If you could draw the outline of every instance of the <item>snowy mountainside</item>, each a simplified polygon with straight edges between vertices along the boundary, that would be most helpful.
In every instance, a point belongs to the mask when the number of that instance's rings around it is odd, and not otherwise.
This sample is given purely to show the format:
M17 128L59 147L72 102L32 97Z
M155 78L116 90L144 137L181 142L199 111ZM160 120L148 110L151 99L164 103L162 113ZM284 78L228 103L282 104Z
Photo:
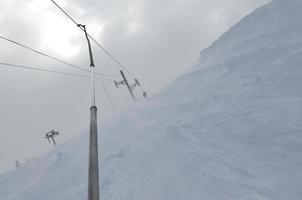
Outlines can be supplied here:
M276 48L280 46L292 44L301 43L302 28L298 28L302 26L300 7L302 7L302 0L275 0L270 3L257 9L251 14L242 19L237 25L233 27L218 40L213 43L209 48L201 52L200 62L208 66L214 62L223 62L225 58L236 56L239 56L248 52L254 52L264 48Z
M302 28L300 20L302 5L301 0L277 0L263 7L246 17L201 54L200 62L191 72L179 78L161 94L144 102L139 102L129 110L114 117L114 121L107 122L99 121L100 126L101 190L101 199L124 200L209 200L288 200L300 200L302 195L302 76ZM87 183L87 165L88 135L85 133L25 166L0 177L0 200L78 200L86 199Z

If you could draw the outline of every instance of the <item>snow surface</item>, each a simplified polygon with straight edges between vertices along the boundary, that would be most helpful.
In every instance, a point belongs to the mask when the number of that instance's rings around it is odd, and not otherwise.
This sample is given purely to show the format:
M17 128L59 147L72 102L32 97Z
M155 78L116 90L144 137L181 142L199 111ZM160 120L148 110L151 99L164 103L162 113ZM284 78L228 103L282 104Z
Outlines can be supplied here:
M246 17L207 49L201 52L200 61L191 72L178 79L168 88L159 95L144 102L139 102L129 110L114 117L114 121L100 122L101 188L101 198L109 200L302 200L302 194L302 38L302 0L276 0ZM82 200L87 198L87 165L88 135L85 133L30 163L5 175L0 176L0 200Z

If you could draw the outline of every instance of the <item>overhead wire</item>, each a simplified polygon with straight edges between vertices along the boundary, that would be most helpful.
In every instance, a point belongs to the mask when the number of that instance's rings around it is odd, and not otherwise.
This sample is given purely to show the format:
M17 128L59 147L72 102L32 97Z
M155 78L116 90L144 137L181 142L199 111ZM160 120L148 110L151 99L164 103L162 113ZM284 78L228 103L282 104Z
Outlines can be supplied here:
M60 63L64 64L82 71L86 72L90 72L90 70L86 69L81 67L67 62L63 60L49 55L38 50L32 48L28 46L14 40L8 38L1 35L0 34L0 39L2 39L19 46L35 53L36 53L40 55L56 61ZM109 77L114 77L118 76L118 74L114 75L104 74L96 72L96 75L101 76L105 78L109 79Z
M90 39L101 48L102 48L105 53L115 62L120 66L120 68L124 69L127 73L133 76L135 76L135 74L134 74L127 69L127 68L122 65L120 61L119 61L109 52L98 42L88 33L89 34L87 34Z
M52 2L53 3L54 3L56 7L60 9L76 26L78 26L78 24L66 11L53 0L51 0Z
M98 46L117 64L120 65L118 66L128 72L128 74L131 74L129 75L136 76L131 72L116 58L102 45L93 37L88 33L87 32L87 36ZM65 10L53 0L51 0L54 5L58 8L78 27L83 31L84 31L82 27L80 26L79 25Z
M27 49L31 51L41 55L45 57L49 58L56 61L67 65L73 67L82 71L89 72L91 72L87 69L85 69L75 65L68 63L67 62L62 60L49 55L42 52L34 49L14 40L8 38L0 35L0 38L7 41L15 44L22 47Z
M73 73L58 71L54 70L44 69L36 67L27 66L23 65L19 65L7 63L0 62L0 67L12 68L11 67L15 68L19 69L18 68L36 71L52 73L63 75L76 77L85 78L89 79L91 77L89 76L78 74ZM113 101L105 84L103 79L99 77L97 77L97 80L101 81L102 84L106 95L108 100L110 103L113 109L114 110L116 111L117 110L115 105L114 105Z
M101 78L97 79L100 81L101 81L103 87L108 100L110 102L111 106L115 112L117 110L116 106L115 106L111 97L107 88L103 79Z
M54 73L63 75L72 76L76 77L89 78L89 76L87 76L79 74L71 73L67 72L63 72L54 70L44 69L35 67L20 65L13 64L0 62L0 67L6 67L21 68L31 70L46 72Z

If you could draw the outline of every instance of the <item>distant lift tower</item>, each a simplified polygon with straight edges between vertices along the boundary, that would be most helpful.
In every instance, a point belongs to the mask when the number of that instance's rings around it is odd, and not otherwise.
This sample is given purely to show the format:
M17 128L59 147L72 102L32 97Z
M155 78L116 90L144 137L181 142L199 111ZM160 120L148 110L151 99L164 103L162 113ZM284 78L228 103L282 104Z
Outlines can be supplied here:
M134 84L130 85L123 71L121 70L120 69L120 73L121 75L123 80L118 82L119 81L114 81L115 85L117 88L121 85L123 85L127 86L127 88L133 100L136 100L136 98L133 92L137 86L141 87L140 83L139 83L138 79L134 79ZM143 96L146 98L147 98L147 94L144 90L143 92Z
M51 140L56 147L55 137L59 135L59 132L54 130L51 130L51 131L45 134L45 138L48 139L49 144L51 144Z
M86 26L84 25L78 24L78 28L79 26L84 32L87 40L89 52L90 60L91 77L92 83L92 104L90 108L90 128L89 149L89 162L88 183L88 200L99 200L99 176L98 155L98 143L97 122L97 108L95 104L95 76L94 69L95 67L92 52L91 46L88 34L87 35Z

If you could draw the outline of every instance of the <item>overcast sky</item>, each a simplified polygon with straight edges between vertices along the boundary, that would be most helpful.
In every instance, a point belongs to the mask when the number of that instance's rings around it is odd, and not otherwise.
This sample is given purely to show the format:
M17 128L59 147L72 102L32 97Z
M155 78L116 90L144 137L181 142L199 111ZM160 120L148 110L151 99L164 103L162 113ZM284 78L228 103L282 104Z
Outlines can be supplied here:
M256 8L268 2L268 0L123 0L56 0L78 23L87 24L87 30L133 74L126 74L131 81L134 77L139 78L145 90L151 95L158 93L161 89L167 86L177 77L189 70L198 60L200 51L208 46L233 25ZM60 143L75 135L88 131L90 98L90 83L89 79L18 69L4 68L0 66L0 173L14 167L15 160L24 160L32 156L37 156L53 148L43 138L43 134L52 129L57 129L63 134L57 138ZM80 66L89 69L89 61L86 41L82 32L52 4L50 0L10 0L0 2L0 35L10 38L59 58ZM83 73L76 70L37 55L10 43L0 40L0 62L23 65L74 73ZM118 73L119 68L98 46L93 45L96 68L97 72L114 75ZM120 90L114 87L111 80L105 80L115 107L119 109L125 109L130 102L129 96L124 99L123 94L128 95L125 90ZM101 82L97 81L97 102L102 120L113 113L111 106L106 98ZM137 95L141 97L141 91L137 90Z

